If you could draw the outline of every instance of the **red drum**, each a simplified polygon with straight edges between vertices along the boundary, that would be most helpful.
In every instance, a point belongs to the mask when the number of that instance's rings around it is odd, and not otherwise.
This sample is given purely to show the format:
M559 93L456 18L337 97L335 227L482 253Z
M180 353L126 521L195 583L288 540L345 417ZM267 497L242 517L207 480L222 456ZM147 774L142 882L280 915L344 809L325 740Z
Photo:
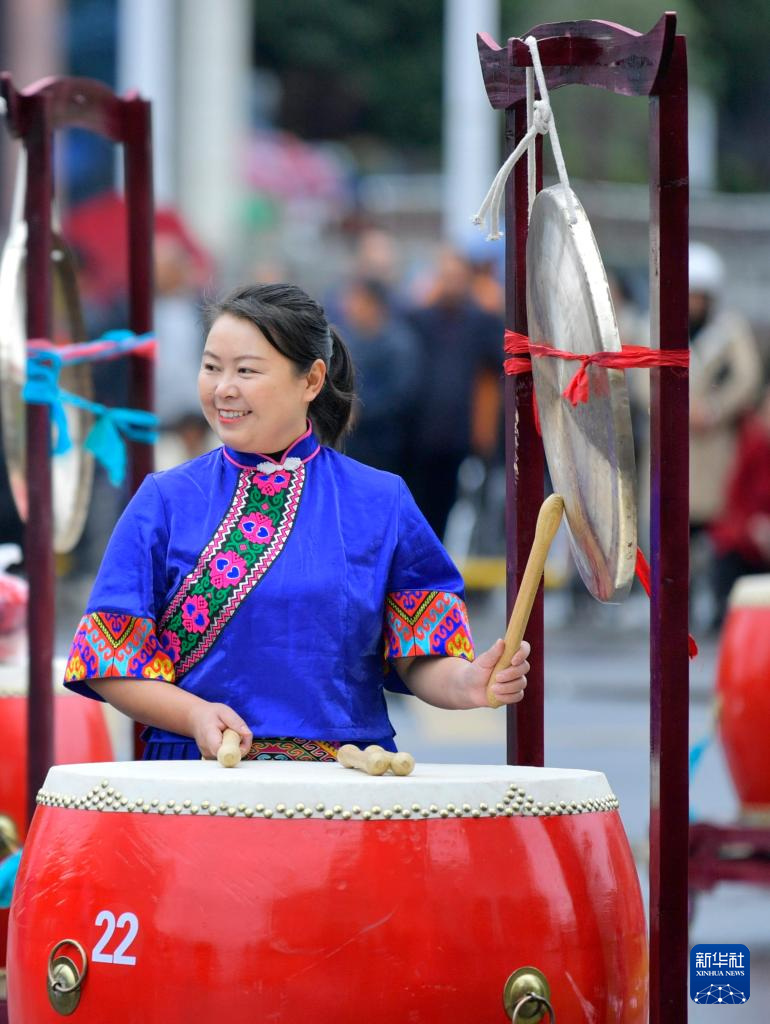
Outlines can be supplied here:
M26 790L27 712L26 686L16 683L9 685L0 681L0 814L6 814L12 818L22 839L26 832ZM64 764L86 761L100 762L113 759L113 750L102 704L96 701L84 700L61 689L55 694L55 761ZM25 668L18 668L19 676L23 675Z
M505 981L518 968L529 965L542 971L550 985L552 1007L560 1024L645 1024L648 1015L646 927L636 870L614 798L602 773L503 766L419 765L410 777L370 777L332 763L264 762L223 769L214 762L137 762L52 768L40 796L16 885L9 930L8 979L10 1024L59 1022L46 993L46 977L61 953L71 959L65 987L77 986L79 1024L180 1024L192 1021L257 1019L283 1024L318 1018L340 1024L459 1021L476 1024L510 1021L502 1002Z
M731 592L719 650L716 688L719 710L718 720L721 739L729 769L746 817L758 823L770 823L770 678L770 575L745 576L737 581Z

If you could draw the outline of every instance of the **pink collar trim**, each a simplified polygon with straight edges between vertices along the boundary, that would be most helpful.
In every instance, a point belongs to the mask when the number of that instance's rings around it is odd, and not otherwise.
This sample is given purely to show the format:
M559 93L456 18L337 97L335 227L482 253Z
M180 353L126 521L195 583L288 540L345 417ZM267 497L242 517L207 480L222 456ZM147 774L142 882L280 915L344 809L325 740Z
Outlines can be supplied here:
M255 460L253 464L238 461L227 446L222 447L223 456L231 463L240 469L255 470L259 463L270 463L276 466L282 466L295 448L301 446L304 450L311 449L305 456L292 456L305 465L319 454L321 447L312 433L312 426L308 420L306 431L292 442L290 446L284 451L279 460L259 453L247 454ZM247 453L239 453L234 454L246 455Z

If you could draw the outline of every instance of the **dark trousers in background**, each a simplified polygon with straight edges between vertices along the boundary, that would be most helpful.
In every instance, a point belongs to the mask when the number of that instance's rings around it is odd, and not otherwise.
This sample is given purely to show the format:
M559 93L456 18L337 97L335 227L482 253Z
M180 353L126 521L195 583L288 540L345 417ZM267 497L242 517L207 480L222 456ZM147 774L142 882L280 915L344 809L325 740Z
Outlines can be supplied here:
M736 581L743 576L770 573L770 568L768 564L749 561L736 552L715 555L712 566L711 579L715 602L714 628L719 628L722 624L726 613L729 594Z
M439 538L443 538L448 516L457 496L458 470L465 456L465 452L449 452L445 451L427 452L423 450L412 454L406 480L418 506Z

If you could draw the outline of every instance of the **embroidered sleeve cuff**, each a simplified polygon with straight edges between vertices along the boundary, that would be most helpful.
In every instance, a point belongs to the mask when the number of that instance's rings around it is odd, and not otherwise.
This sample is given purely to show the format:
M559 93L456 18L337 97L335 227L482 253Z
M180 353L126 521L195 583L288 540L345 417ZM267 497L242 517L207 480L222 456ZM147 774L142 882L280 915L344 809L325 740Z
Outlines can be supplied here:
M422 656L428 655L458 657L473 661L474 652L466 606L459 596L450 592L419 590L392 591L387 595L384 633L387 658Z
M91 697L98 696L88 685L88 680L115 677L122 677L175 682L174 664L178 656L173 643L176 638L169 634L166 645L158 640L153 619L112 612L92 612L82 618L72 644L64 675L64 686L74 691Z

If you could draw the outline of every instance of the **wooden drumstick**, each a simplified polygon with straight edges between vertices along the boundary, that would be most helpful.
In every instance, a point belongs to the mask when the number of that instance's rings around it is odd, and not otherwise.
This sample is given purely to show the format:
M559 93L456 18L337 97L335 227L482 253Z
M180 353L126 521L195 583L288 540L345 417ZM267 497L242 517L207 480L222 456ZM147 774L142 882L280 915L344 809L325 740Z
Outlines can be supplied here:
M504 651L492 673L487 688L487 698L489 706L496 708L503 705L492 690L497 673L510 665L512 659L521 644L540 583L549 549L561 521L564 508L564 502L562 496L554 494L548 497L542 505L537 519L535 536L505 635L505 644Z
M394 775L401 776L408 776L414 770L415 764L415 760L413 756L407 752L401 751L402 752L393 753L390 758L390 769Z
M217 753L217 759L220 765L226 768L233 768L241 761L240 742L241 736L235 731L228 728L223 733L222 741Z
M415 760L413 756L406 752L394 752L388 751L377 745L371 745L365 749L369 751L375 750L381 752L388 760L388 765L389 769L394 775L401 776L407 776L414 770L415 764Z
M347 768L354 768L367 774L379 776L384 774L387 770L390 762L386 752L381 748L373 745L362 751L353 744L344 744L337 750L337 758L340 764Z

